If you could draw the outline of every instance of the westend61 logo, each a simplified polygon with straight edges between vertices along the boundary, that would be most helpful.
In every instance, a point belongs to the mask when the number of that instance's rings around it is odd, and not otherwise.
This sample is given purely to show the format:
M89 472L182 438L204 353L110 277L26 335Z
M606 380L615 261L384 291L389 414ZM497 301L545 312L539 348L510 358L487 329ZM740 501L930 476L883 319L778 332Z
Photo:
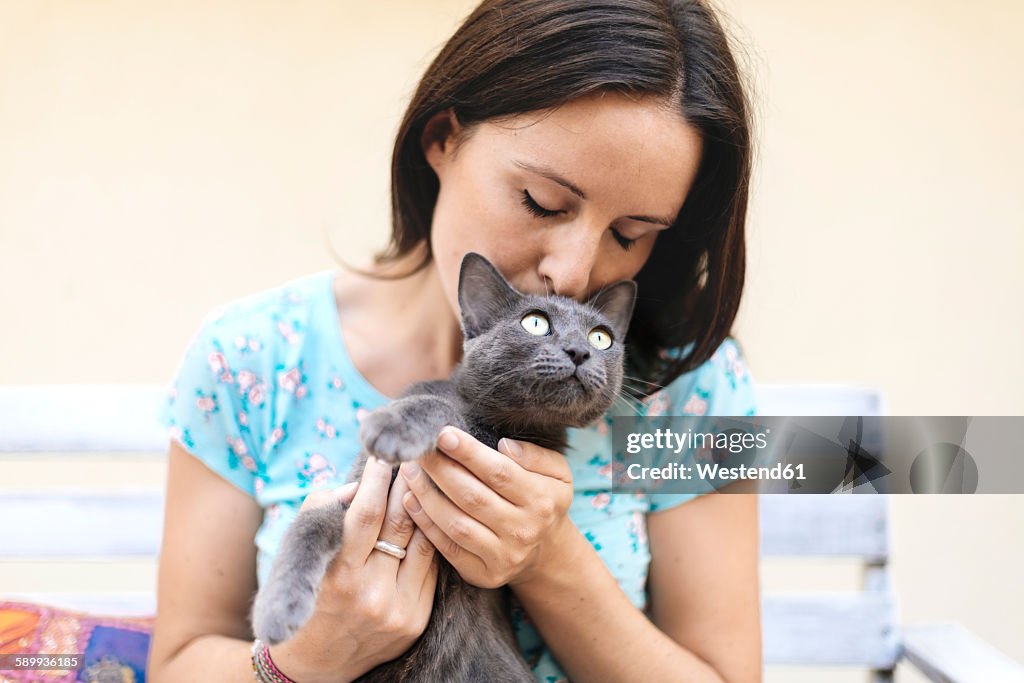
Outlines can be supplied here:
M748 417L625 417L614 417L612 429L612 492L644 493L706 493L710 491L776 493L1024 493L1024 459L1018 456L1019 435L1024 427L1024 417L910 417L906 416ZM729 487L743 480L747 486Z

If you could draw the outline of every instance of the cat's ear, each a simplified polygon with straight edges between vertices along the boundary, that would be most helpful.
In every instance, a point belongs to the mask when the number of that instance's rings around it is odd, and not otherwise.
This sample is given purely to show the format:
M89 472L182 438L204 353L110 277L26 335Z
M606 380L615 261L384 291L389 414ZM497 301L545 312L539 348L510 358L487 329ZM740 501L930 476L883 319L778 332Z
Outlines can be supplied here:
M602 313L612 323L613 331L620 340L624 340L627 332L636 300L637 286L633 280L624 280L601 290L597 295L590 299L588 303Z
M471 339L489 328L497 318L504 315L519 302L521 296L486 258L476 252L468 252L464 257L461 264L458 287L458 296L465 339Z

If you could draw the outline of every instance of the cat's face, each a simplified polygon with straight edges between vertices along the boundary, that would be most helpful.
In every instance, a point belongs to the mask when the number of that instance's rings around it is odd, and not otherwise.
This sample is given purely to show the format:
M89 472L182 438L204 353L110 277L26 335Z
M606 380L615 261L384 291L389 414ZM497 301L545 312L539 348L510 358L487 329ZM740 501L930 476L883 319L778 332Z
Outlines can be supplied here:
M605 413L621 389L625 348L623 344L635 300L636 284L625 280L608 287L585 304L566 297L529 295L516 291L484 257L471 252L465 256L460 273L459 294L464 342L462 393L484 415L504 423L585 426Z

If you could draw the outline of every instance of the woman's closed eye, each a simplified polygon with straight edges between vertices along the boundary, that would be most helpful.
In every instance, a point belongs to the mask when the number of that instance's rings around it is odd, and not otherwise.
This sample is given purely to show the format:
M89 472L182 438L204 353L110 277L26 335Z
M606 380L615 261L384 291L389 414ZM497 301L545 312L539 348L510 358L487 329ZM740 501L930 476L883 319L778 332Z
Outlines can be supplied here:
M535 216L542 218L546 218L555 216L564 212L550 210L543 207L536 203L527 190L524 189L522 195L522 203L527 210ZM637 240L624 237L616 228L611 228L613 235L616 240L624 250L628 250Z

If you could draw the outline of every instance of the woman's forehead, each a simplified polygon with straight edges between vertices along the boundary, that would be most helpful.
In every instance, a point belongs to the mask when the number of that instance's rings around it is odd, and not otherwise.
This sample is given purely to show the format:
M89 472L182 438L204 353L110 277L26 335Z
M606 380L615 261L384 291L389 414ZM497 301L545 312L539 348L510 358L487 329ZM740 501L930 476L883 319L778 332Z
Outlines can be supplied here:
M523 174L556 182L578 196L588 199L611 195L627 194L636 199L644 214L659 217L677 213L699 165L702 145L699 132L679 115L650 98L636 101L613 95L605 98L584 98L572 101L551 112L522 114L514 119L483 126L486 144L479 147L490 163L498 163Z

